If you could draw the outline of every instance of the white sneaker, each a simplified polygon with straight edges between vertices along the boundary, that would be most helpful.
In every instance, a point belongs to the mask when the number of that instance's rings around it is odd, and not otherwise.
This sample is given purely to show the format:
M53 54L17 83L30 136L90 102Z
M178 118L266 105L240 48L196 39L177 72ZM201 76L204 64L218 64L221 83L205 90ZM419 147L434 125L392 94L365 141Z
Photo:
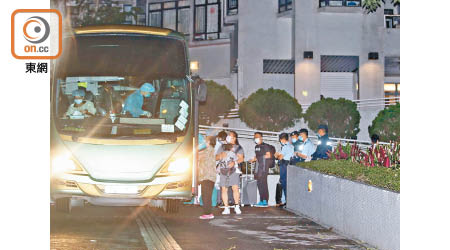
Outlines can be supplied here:
M229 207L225 207L222 213L223 215L227 215L230 214L230 208Z
M234 210L236 214L241 214L241 211L239 205L235 205Z

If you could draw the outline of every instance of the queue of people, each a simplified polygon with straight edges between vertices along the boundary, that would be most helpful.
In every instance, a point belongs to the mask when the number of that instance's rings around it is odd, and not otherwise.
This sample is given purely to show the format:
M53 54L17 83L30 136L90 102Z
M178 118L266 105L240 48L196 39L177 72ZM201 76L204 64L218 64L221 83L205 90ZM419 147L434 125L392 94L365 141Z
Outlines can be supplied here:
M220 189L217 204L223 203L223 209L222 214L227 215L231 213L232 208L236 214L241 214L240 185L241 181L240 176L241 175L240 166L244 161L244 148L239 144L238 135L235 131L221 131L216 135L210 134L206 136L207 148L199 153L199 180L202 186L203 215L199 219L210 219L214 218L212 211L212 193L215 189ZM287 168L289 164L295 164L299 162L323 159L328 157L327 152L332 150L330 145L328 135L328 129L326 125L320 125L317 132L319 141L320 142L316 148L309 138L308 130L304 128L290 133L281 133L279 136L279 142L281 145L281 150L276 152L275 147L264 142L263 135L261 132L255 132L254 137L255 149L254 147L255 156L247 162L255 164L255 169L254 178L257 183L257 188L259 192L259 202L254 206L259 207L268 207L269 193L267 180L269 173L269 169L274 167L277 160L280 170L280 182L285 201L287 200ZM284 206L286 202L280 202L279 206ZM231 206L230 197L234 205Z

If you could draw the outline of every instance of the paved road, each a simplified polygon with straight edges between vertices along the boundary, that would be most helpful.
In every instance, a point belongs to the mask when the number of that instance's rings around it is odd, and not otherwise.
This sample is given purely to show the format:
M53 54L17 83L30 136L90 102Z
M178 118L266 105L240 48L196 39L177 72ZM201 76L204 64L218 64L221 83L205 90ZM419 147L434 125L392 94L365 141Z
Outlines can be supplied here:
M201 212L201 207L190 205L183 205L178 214L166 214L160 209L144 207L103 207L87 206L83 208L75 207L70 215L57 212L51 206L51 249L70 250L87 249L85 250L122 249L136 250L145 249L193 249L197 250L208 249L255 249L259 250L304 249L366 249L366 248L331 231L305 218L275 207L265 208L244 207L241 215L221 215L219 209L214 212L216 219L207 221L199 220L198 216Z

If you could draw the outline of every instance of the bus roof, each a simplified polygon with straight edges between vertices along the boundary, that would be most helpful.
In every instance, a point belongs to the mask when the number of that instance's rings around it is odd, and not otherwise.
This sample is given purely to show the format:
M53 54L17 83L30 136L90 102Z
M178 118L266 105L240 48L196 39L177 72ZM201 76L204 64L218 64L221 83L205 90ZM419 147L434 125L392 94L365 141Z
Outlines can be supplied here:
M74 29L74 34L88 34L111 33L129 33L142 34L155 35L182 38L184 39L184 35L178 32L174 31L170 29L155 27L148 26L126 25L97 25L95 26L90 26L78 27Z

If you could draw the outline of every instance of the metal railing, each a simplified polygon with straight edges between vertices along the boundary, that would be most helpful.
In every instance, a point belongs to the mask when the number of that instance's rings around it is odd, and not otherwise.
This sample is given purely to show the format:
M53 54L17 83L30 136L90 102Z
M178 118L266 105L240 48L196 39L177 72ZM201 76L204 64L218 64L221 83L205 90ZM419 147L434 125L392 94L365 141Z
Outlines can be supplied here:
M279 136L282 132L265 131L257 130L236 128L222 127L210 126L200 125L200 133L204 135L206 134L207 130L212 129L217 131L215 134L222 130L229 131L235 131L239 134L239 139L249 139L253 140L255 132L262 132L264 140L273 143L279 143ZM356 143L360 148L365 149L369 148L371 145L371 141L367 141L350 139L342 138L330 137L331 146L334 148L338 143L346 144L347 142L352 144L356 142ZM309 137L316 146L319 138L315 135L310 135ZM390 143L384 142L379 142L380 145L387 145Z
M368 107L380 107L384 106L384 107L388 106L395 105L398 103L400 103L400 97L398 96L394 97L380 98L371 99L353 100L353 102L357 103L357 107L359 108Z
M396 97L378 98L371 99L367 99L351 100L351 101L356 103L357 104L357 108L372 107L383 107L388 106L395 105L400 102L400 98L401 97L397 96ZM311 106L311 104L301 104L302 108L305 110Z

